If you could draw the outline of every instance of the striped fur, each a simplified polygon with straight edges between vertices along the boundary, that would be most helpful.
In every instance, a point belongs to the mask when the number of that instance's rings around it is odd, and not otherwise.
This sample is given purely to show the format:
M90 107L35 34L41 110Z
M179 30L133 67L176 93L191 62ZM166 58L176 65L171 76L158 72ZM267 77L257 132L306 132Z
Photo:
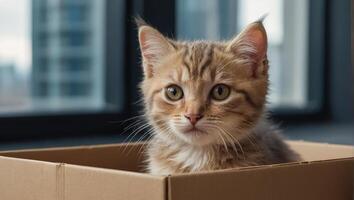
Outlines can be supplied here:
M227 42L199 41L186 42L180 41L174 41L165 37L155 29L141 22L139 28L139 38L145 75L141 85L141 89L144 99L146 116L154 131L148 150L148 172L155 174L169 174L202 171L253 165L294 161L299 158L283 143L276 130L266 120L264 108L268 87L268 61L266 56L267 42L266 33L261 22L256 22L249 25L246 29L233 39ZM222 101L213 100L210 96L210 92L216 84L224 84L231 88L230 96ZM181 100L172 101L165 97L165 88L173 84L182 88L184 96ZM197 130L190 132L191 125L186 117L186 113L194 113L204 115L195 126Z

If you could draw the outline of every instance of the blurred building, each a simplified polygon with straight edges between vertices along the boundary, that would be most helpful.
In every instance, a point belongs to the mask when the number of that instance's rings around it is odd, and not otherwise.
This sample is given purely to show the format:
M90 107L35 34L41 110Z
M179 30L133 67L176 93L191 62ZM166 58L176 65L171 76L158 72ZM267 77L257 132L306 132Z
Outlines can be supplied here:
M15 79L16 79L15 67L13 64L1 63L0 61L0 91L1 93L4 91L8 90L8 88L12 87L16 81Z
M0 112L9 111L16 111L21 110L28 109L30 102L28 91L28 85L27 80L25 75L18 73L14 64L8 63L0 62Z
M78 108L99 108L103 105L104 97L104 78L105 62L104 58L105 52L105 7L106 1L100 0L32 0L32 38L33 42L32 77L31 81L32 95L36 108L52 109Z

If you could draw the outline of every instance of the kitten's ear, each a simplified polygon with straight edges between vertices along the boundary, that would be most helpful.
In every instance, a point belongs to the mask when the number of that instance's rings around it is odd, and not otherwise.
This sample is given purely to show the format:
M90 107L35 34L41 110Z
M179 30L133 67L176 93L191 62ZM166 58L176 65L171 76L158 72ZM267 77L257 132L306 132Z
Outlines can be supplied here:
M259 66L264 66L263 72L267 71L268 67L267 62L267 35L264 27L261 20L248 25L244 30L228 43L227 50L233 52L236 56L240 58L247 64L252 65L253 71L253 75L255 76Z
M143 64L145 76L149 78L153 76L153 67L166 56L175 51L175 49L169 40L163 36L160 32L150 26L146 25L146 23L137 23L139 27L139 41Z

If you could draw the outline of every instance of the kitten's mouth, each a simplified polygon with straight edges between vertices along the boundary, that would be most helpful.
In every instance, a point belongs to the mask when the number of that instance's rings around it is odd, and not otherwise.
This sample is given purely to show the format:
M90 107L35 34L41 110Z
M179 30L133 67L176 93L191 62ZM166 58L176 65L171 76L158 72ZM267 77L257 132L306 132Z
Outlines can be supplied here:
M194 126L192 127L186 131L184 132L187 134L205 134L205 132L200 129L198 129L198 128Z

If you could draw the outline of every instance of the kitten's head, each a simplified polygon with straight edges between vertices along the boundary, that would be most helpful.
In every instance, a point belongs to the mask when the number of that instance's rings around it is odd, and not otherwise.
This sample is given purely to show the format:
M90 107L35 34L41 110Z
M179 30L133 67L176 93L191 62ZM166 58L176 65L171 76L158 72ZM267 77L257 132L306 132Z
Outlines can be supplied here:
M223 144L232 142L245 136L263 112L268 86L268 65L266 56L267 46L267 38L265 30L261 22L256 22L249 25L238 35L229 41L223 42L201 41L186 42L174 41L163 36L159 31L144 23L139 23L139 40L142 57L142 62L144 73L144 79L141 86L145 104L146 115L156 130L157 136L173 141L177 141L199 146L219 143Z

